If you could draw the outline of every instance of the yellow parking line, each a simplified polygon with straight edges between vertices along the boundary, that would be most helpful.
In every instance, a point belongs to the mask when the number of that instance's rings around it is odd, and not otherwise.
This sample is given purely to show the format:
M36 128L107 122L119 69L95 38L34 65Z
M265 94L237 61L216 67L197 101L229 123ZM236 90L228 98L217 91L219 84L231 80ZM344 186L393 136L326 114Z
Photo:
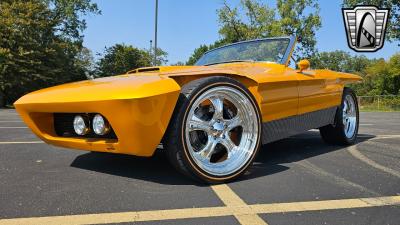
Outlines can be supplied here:
M4 219L0 219L0 225L18 225L22 224L27 225L49 224L68 225L97 224L133 222L156 221L179 219L212 217L231 216L243 216L240 218L249 218L244 222L249 222L253 219L255 214L281 213L290 212L312 211L340 209L361 208L395 205L400 205L400 196L386 196L388 197L365 198L334 200L315 201L263 204L230 206L197 208L162 210L149 211L127 212L92 214L45 217L22 218ZM238 202L232 201L236 204ZM231 202L230 200L225 202Z
M220 185L215 185L211 187L216 194L224 203L227 207L233 207L248 206L238 195L234 193L232 189L227 185L226 184L222 184ZM243 225L266 225L267 223L256 214L254 213L244 214L241 212L238 213L234 215L237 220Z
M220 184L222 185L217 185L211 186L211 187L216 194L223 202L226 206L235 206L246 205L246 203L236 194L233 191L229 186L225 184Z
M303 202L281 203L266 204L252 205L251 207L255 212L260 213L284 213L291 212L314 211L339 209L362 208L373 207L393 205L400 205L400 196L386 196L388 197L365 198L351 199L333 200L317 201Z
M252 225L266 225L267 223L260 217L256 214L252 213L253 214L236 214L234 215L237 220L238 220L240 224L245 225L245 224Z
M184 209L164 210L148 211L134 212L112 213L77 215L67 216L45 217L32 218L14 219L10 219L0 220L0 225L21 225L19 224L30 225L48 224L69 225L92 224L120 223L129 222L151 221L164 220L178 219L193 218L212 217L227 216L233 214L224 207L214 207L212 208L200 208Z
M15 142L0 142L0 146L2 144L40 144L45 142L41 141L17 141Z

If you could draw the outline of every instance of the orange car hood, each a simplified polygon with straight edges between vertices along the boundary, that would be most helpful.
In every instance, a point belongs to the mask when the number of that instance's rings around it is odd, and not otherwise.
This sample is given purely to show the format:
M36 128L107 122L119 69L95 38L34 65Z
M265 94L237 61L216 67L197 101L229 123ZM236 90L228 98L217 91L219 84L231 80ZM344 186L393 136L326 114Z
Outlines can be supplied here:
M19 104L42 103L82 102L89 101L94 101L103 100L103 101L119 99L132 99L158 95L165 93L180 91L180 87L173 79L152 74L142 75L136 74L138 75L123 75L82 81L60 85L36 91L28 94L22 97L13 104L17 105Z

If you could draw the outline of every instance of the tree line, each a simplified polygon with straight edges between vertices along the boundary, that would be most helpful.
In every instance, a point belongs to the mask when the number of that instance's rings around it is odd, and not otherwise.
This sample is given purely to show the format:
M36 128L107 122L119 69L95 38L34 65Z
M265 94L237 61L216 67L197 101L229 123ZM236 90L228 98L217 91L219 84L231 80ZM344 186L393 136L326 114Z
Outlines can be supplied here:
M0 107L11 104L21 96L26 93L46 87L69 82L104 76L114 75L124 73L129 69L152 65L152 57L149 51L123 44L119 44L105 49L103 54L99 55L100 59L95 64L92 52L83 46L83 31L86 27L84 16L91 14L97 15L101 13L97 5L89 0L0 0ZM157 52L157 64L166 63L166 53L160 49Z
M154 65L152 60L154 52L124 44L117 44L107 48L94 59L92 52L83 46L83 37L82 33L86 27L84 16L91 14L100 16L101 12L97 5L89 0L1 0L0 5L0 107L12 103L22 95L31 91L46 87L69 82L99 77L117 75L138 67L145 67ZM399 94L400 78L400 53L396 54L386 61L382 59L369 59L364 56L352 56L346 52L340 51L319 53L316 48L315 34L321 26L319 3L315 0L276 0L276 7L270 7L259 0L241 0L239 6L233 6L225 2L217 12L220 28L218 32L221 38L210 45L202 45L195 49L187 62L179 62L178 65L193 65L206 51L226 44L244 40L267 37L291 35L299 35L301 39L294 53L294 59L309 58L313 68L326 68L339 71L357 73L364 77L363 84L354 86L358 94L366 95L385 94ZM376 5L382 7L391 8L387 34L387 41L400 41L400 0L344 0L343 6L350 7L360 3ZM168 54L161 49L157 49L156 65L166 64Z
M310 60L312 68L330 69L337 71L352 73L360 75L364 79L362 83L352 85L352 88L356 91L357 95L371 96L378 95L400 95L400 52L396 53L387 60L381 59L369 59L364 56L351 56L348 52L342 51L335 51L333 52L324 52L315 54Z
M100 12L96 5L87 0L1 0L0 5L0 105L11 104L20 96L30 91L57 84L79 80L86 79L85 74L88 68L88 63L85 50L82 44L83 40L82 32L86 27L85 21L81 19L81 15L92 14L99 14Z

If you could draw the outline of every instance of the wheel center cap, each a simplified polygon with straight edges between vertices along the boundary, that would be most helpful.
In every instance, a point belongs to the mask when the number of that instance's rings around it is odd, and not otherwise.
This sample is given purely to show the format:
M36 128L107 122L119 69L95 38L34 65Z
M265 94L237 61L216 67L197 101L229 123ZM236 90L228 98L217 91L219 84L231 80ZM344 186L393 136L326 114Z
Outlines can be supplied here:
M213 135L215 136L219 136L223 133L224 129L224 124L220 122L215 122L217 123L214 123L212 127L213 129Z

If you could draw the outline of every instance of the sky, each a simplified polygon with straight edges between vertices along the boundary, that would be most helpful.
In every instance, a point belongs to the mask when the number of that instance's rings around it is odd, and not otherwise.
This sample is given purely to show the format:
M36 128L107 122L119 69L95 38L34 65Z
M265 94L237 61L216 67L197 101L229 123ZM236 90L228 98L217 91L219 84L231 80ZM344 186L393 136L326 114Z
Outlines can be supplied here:
M159 0L158 33L158 46L168 53L168 65L179 61L186 62L193 50L203 44L210 44L219 39L217 9L221 8L224 0ZM155 0L93 0L102 12L102 15L90 15L85 17L87 28L84 32L84 45L95 53L103 53L105 47L110 47L118 43L125 43L143 49L148 49L150 45L150 40L154 40ZM317 46L318 51L329 51L342 50L347 51L354 55L361 55L348 48L347 40L343 23L340 0L319 0L322 27L316 32ZM374 53L362 53L369 58L383 58L387 59L396 52L400 52L399 42L392 43L385 41L384 48ZM228 0L229 5L236 6L240 0ZM274 1L265 1L271 8L275 5Z

